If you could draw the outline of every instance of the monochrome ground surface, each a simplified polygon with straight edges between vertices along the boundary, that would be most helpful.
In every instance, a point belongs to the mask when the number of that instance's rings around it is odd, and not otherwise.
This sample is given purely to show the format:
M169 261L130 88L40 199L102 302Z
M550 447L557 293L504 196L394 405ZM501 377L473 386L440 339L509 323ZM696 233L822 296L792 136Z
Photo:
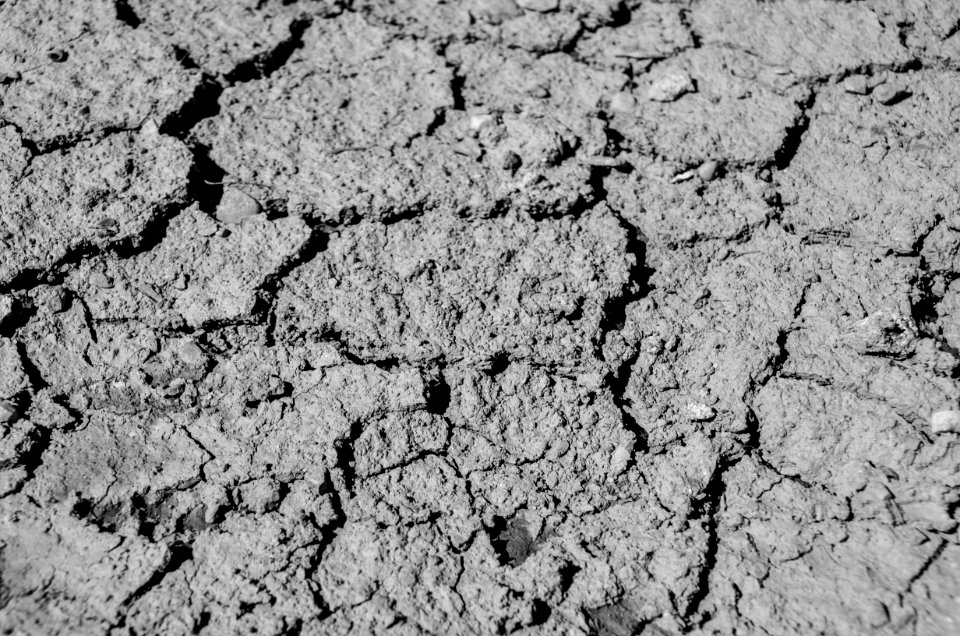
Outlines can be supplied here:
M0 0L0 632L16 634L528 634L663 635L958 634L960 613L960 4L948 0L464 0Z

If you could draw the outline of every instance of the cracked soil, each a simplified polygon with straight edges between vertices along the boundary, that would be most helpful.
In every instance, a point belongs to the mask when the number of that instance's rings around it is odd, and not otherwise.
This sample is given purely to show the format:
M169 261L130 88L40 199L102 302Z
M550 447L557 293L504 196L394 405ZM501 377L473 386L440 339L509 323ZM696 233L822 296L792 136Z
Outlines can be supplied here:
M0 0L0 632L10 634L356 634L771 635L956 635L960 625L960 2L938 0Z

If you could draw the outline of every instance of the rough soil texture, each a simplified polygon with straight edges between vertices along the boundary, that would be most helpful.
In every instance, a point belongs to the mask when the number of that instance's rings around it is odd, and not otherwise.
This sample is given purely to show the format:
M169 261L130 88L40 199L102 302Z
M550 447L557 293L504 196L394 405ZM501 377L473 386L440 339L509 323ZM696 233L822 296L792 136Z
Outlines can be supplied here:
M955 635L960 626L960 5L950 0L354 0L0 0L0 632L14 634L334 634Z

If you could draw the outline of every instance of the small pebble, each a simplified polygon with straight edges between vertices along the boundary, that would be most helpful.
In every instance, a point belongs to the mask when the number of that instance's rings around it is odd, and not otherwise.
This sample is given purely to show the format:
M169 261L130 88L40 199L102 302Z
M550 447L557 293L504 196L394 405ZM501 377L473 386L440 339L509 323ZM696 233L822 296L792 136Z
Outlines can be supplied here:
M8 295L0 295L0 324L14 313L14 299Z
M686 171L681 173L680 173L671 178L670 183L679 183L687 181L691 179L695 176L695 171Z
M758 172L757 176L759 180L769 183L772 181L772 175L769 169L763 168Z
M469 119L469 125L471 130L478 131L489 125L495 124L496 121L493 115L487 114L479 114L471 115Z
M544 86L539 85L532 87L528 90L528 94L535 98L544 99L550 96L549 90Z
M706 404L698 403L688 403L684 409L687 417L692 421L697 422L712 420L715 416L715 410Z
M186 289L187 285L187 280L185 275L181 273L176 277L172 283L173 288L181 291Z
M520 7L526 10L544 13L554 11L559 8L559 0L517 0L516 4Z
M63 289L56 289L47 301L46 305L48 310L52 313L59 313L67 309L69 302L69 296Z
M619 92L611 98L610 105L611 110L618 112L632 112L636 106L636 101L632 95L628 92Z
M174 378L163 390L163 395L168 398L176 398L183 394L186 388L186 383L184 379L180 378Z
M224 191L223 196L217 207L216 214L217 219L224 223L231 224L239 223L245 219L255 216L261 212L261 207L258 201L244 192L236 188L228 187Z
M869 87L866 78L861 75L855 75L843 79L842 86L845 91L852 94L865 95L869 92Z
M684 72L672 72L664 75L653 81L647 92L648 99L659 102L670 102L674 101L685 94L693 92L696 90L692 80L688 74Z
M499 24L505 20L518 16L521 12L514 0L481 0L472 12L476 16L483 19L492 24Z
M114 287L112 282L105 274L98 272L94 272L90 275L89 280L90 284L97 288L106 289Z
M206 356L197 344L191 340L187 339L182 341L178 350L178 356L185 364L196 366L202 365L206 360Z
M952 433L960 433L960 411L948 410L934 412L930 420L932 429L935 434Z
M11 423L17 420L20 416L20 412L16 405L12 402L4 400L5 401L0 401L0 423Z
M884 105L892 105L904 99L909 96L909 92L901 88L888 84L883 84L874 89L872 95L875 101Z
M110 218L106 218L97 223L97 231L100 236L116 236L119 231L119 223L114 219Z
M62 63L68 59L68 53L64 50L60 49L56 49L48 52L48 58L52 61L56 63Z
M701 180L708 182L714 180L718 175L720 168L720 163L715 160L708 160L699 166L697 173Z
M521 157L516 153L512 151L508 151L504 156L502 167L505 170L514 173L521 167L522 163Z
M874 599L870 599L866 604L864 610L864 619L872 628L878 628L886 625L889 621L889 615L888 610L884 603Z
M469 139L465 139L455 144L452 149L458 154L479 160L483 153L482 149L474 139L470 138Z
M623 168L627 166L628 162L622 159L616 157L602 156L587 156L583 157L578 157L578 161L583 164L591 166L607 168Z

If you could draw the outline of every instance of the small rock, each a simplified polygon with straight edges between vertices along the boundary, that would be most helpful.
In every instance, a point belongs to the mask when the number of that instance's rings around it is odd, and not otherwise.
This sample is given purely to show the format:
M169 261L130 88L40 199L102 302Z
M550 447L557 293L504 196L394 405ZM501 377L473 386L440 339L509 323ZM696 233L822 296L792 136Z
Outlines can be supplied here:
M505 170L514 173L521 167L522 161L519 155L512 151L507 151L504 156L502 167Z
M56 289L47 300L46 305L48 310L52 313L59 313L66 310L69 304L69 296L65 290L61 289Z
M104 237L109 237L116 236L119 231L119 222L112 218L106 218L97 223L96 230L99 236Z
M163 389L163 395L168 398L173 399L182 395L186 388L186 383L184 379L180 378L175 378Z
M480 159L483 153L482 149L474 139L468 138L456 143L452 148L455 153L475 159Z
M485 113L470 115L469 122L469 126L471 130L478 131L487 126L495 124L496 120L493 115Z
M114 287L112 282L105 274L98 272L94 272L89 276L89 281L92 286L103 289L108 289Z
M901 101L910 95L909 91L889 84L883 84L874 89L872 95L874 100L879 103L885 105L892 105Z
M875 629L881 627L889 622L889 614L885 604L875 599L871 599L866 604L864 608L864 616L865 622Z
M700 179L706 182L714 180L718 175L720 168L720 163L715 160L708 160L702 164L697 170L697 173Z
M702 403L688 403L685 408L685 413L688 419L695 422L709 421L713 419L716 414L714 409L707 405Z
M943 410L933 413L930 419L932 429L935 434L952 433L960 433L960 411L950 410Z
M521 12L514 0L483 0L473 9L472 14L492 24L499 24L505 20L519 16Z
M551 95L548 88L542 85L537 85L532 87L528 91L529 95L535 98L541 99L545 99Z
M268 476L243 484L239 489L240 500L244 508L256 513L262 514L276 509L280 503L281 497L279 484Z
M554 11L559 8L559 0L517 0L516 4L520 7L526 10L544 13Z
M187 280L185 275L182 273L176 277L172 283L173 288L180 291L185 290L187 286Z
M679 183L687 181L691 179L695 176L695 171L686 171L676 175L671 178L670 183Z
M5 241L9 240L9 239L13 238L13 233L6 229L0 229L0 240Z
M20 412L17 406L12 402L4 400L5 401L0 401L0 423L11 423L20 418Z
M261 207L258 201L239 189L231 187L227 187L217 207L216 214L217 219L224 223L231 224L239 223L245 219L256 215L261 212Z
M624 113L631 112L636 108L636 101L632 95L628 92L619 92L611 98L610 105L611 110Z
M671 102L688 93L695 92L696 88L692 80L688 74L684 72L674 72L663 75L652 82L647 92L648 99L659 102Z
M843 79L842 86L845 91L849 93L861 95L866 95L870 89L864 76L860 75L855 75Z
M186 339L181 342L177 352L180 359L186 364L194 366L199 366L205 363L207 357L196 343L189 339Z
M758 172L757 177L760 180L769 183L772 181L772 174L770 170L765 167Z
M0 295L0 324L13 314L14 310L14 301L12 297L7 295Z
M845 336L848 343L864 355L879 355L901 360L913 353L918 337L918 331L912 318L890 309L881 309L854 324L852 331Z

